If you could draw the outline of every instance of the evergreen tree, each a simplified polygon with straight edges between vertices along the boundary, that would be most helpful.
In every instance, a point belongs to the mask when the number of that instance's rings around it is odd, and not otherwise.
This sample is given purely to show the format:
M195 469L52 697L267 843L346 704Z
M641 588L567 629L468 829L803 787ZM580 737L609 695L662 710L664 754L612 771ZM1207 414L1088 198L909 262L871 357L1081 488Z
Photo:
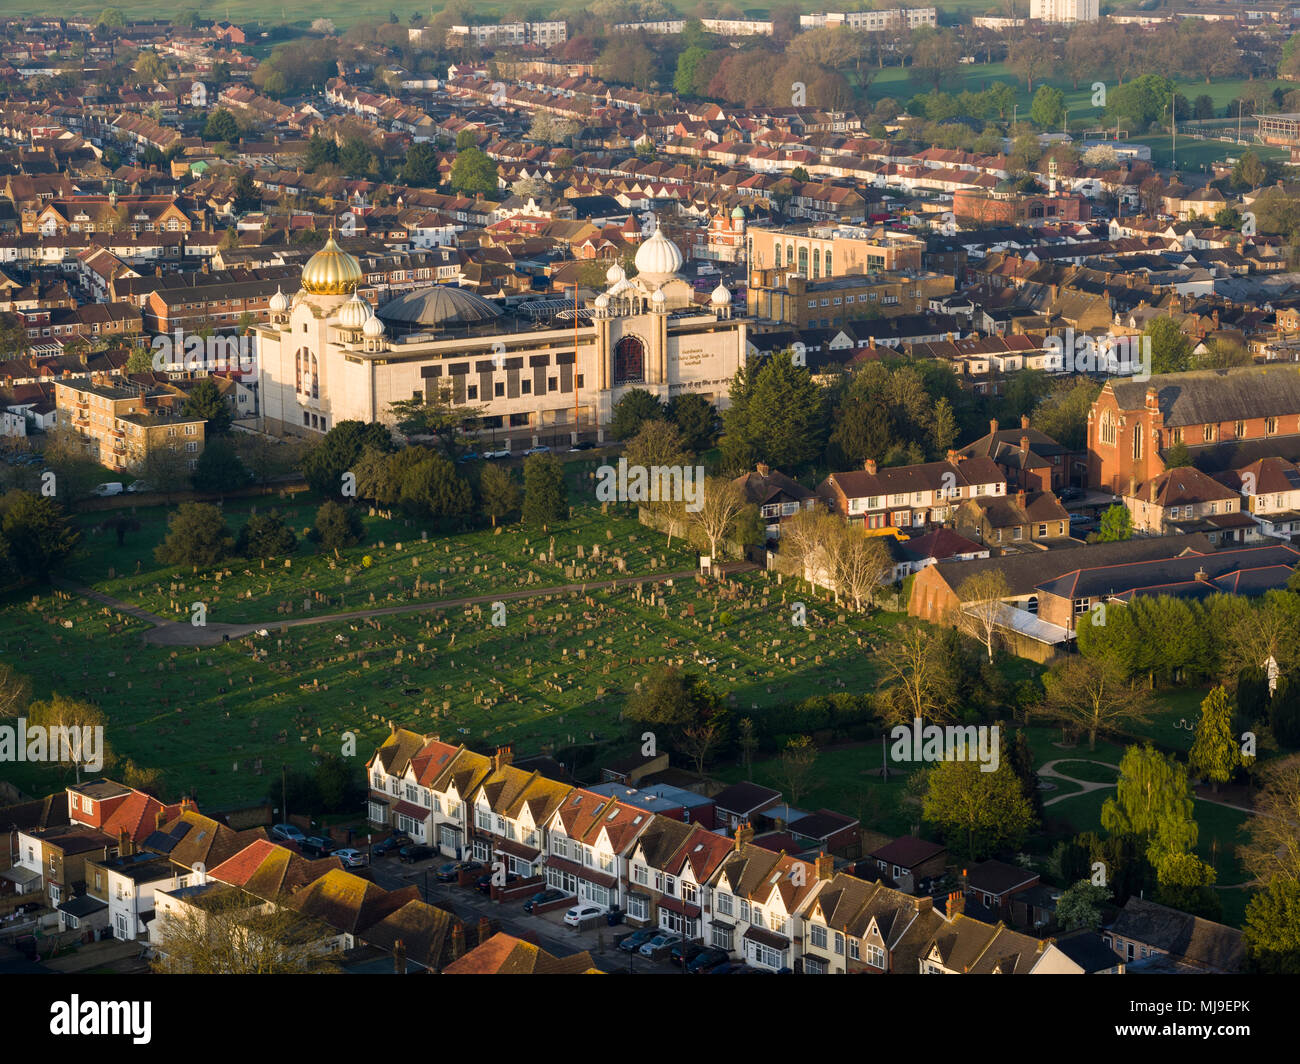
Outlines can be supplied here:
M1191 771L1211 781L1213 788L1217 794L1218 785L1229 780L1241 763L1240 749L1234 735L1232 725L1232 707L1224 687L1218 686L1212 690L1202 703L1201 712L1189 758Z
M665 415L664 408L652 393L642 388L631 388L615 404L611 412L610 431L615 440L627 440L636 435L646 420L662 420Z
M499 520L518 510L520 506L521 494L517 481L509 470L496 465L487 465L482 472L479 485L482 512L489 517L494 528Z
M81 541L81 534L71 523L61 505L52 498L17 489L0 498L0 552L19 578L47 581L53 569L71 555Z
M273 510L268 513L253 515L240 531L236 541L236 552L241 556L252 559L274 558L291 555L296 549L296 536L278 510Z
M524 464L524 487L523 520L525 524L545 528L552 522L563 520L568 516L568 496L562 463L551 454L529 455Z
M404 508L413 515L440 518L461 516L469 512L472 505L472 492L467 482L458 475L452 462L441 455L430 453L425 460L407 471L403 477L400 500Z
M302 459L302 472L308 483L318 494L333 498L341 498L344 484L343 474L353 472L367 446L390 454L396 449L388 428L380 423L366 423L356 420L337 422Z
M219 439L208 443L198 460L192 479L195 490L203 493L222 494L247 486L252 477L229 441Z
M806 366L795 366L791 351L771 355L758 372L749 401L746 420L753 448L765 462L791 475L807 466L821 453L825 429L820 393Z
M223 513L217 506L204 503L182 503L169 519L167 536L155 550L155 557L162 565L177 566L191 566L196 569L212 567L230 555L235 548L235 541L226 525Z
M364 535L364 527L359 514L350 506L345 506L333 501L327 501L318 509L310 537L325 550L338 551L355 545L361 541Z

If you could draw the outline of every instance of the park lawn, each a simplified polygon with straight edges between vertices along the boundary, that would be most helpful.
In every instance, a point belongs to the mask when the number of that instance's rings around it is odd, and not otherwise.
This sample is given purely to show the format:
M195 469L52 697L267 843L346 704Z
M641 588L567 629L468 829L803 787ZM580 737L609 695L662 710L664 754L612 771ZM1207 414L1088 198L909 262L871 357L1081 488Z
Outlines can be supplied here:
M1153 164L1160 167L1170 167L1175 160L1180 171L1208 172L1212 163L1240 157L1247 150L1253 151L1262 158L1288 162L1290 156L1285 150L1259 145L1244 146L1228 140L1203 140L1178 137L1175 154L1170 134L1166 132L1128 138L1128 143L1145 144L1151 148ZM1255 124L1251 123L1242 127L1248 136Z
M517 525L441 534L435 525L367 510L363 518L366 540L335 557L317 552L304 533L313 523L318 500L299 497L275 501L241 500L224 505L228 526L235 535L253 513L278 509L299 536L298 548L290 558L259 561L230 557L219 569L195 574L190 567L161 566L152 553L165 536L168 507L141 508L135 513L141 530L128 533L121 549L112 533L93 531L101 516L83 517L86 548L67 570L68 578L85 582L98 591L171 620L188 620L194 602L204 602L208 623L271 623L287 617L485 595L495 591L591 582L656 573L694 571L698 554L680 536L669 546L663 536L640 525L633 516L603 512L595 506L576 506L572 518L544 533ZM553 543L555 561L546 560Z
M1052 777L1044 777L1041 781L1052 785L1052 790L1040 790L1041 798L1045 803L1063 795L1073 794L1082 790L1082 785L1076 782Z
M809 811L824 807L859 819L862 828L897 836L914 834L921 820L920 804L905 800L905 778L912 770L892 763L888 783L879 776L880 754L878 741L827 748L820 752L806 792L799 795L798 803L790 801L789 788L782 780L780 757L754 762L752 781L782 791L783 799L798 808ZM742 764L715 767L711 774L728 784L748 779Z
M1236 848L1248 841L1243 827L1251 817L1247 813L1200 799L1195 799L1194 814L1199 830L1196 852L1201 859L1216 869L1218 885L1234 885L1244 883L1251 878L1236 856Z
M1085 782L1116 783L1118 776L1118 770L1117 766L1081 760L1059 761L1055 766L1055 770L1073 779Z
M1222 914L1219 921L1229 926L1239 928L1243 927L1247 906L1257 891L1253 889L1224 889L1216 892L1222 907Z
M1093 760L1118 765L1126 747L1098 738L1095 749L1090 749L1086 739L1070 747L1060 747L1055 744L1061 740L1061 728L1048 725L1034 725L1021 729L1027 733L1035 765L1039 767L1051 761L1062 760Z
M31 677L37 699L59 692L96 702L108 716L107 743L121 756L162 771L168 794L194 792L200 802L218 807L260 800L281 765L304 768L324 752L343 750L345 732L356 736L356 756L364 760L387 732L387 720L440 734L449 741L514 742L522 750L570 748L616 742L630 731L620 720L621 706L636 684L673 661L700 670L737 710L769 706L829 691L872 689L878 677L870 651L891 633L899 615L847 616L806 595L808 628L794 629L774 576L753 572L719 585L679 579L673 585L538 597L508 603L504 627L491 625L490 611L479 607L432 610L409 615L308 626L199 649L145 646L140 639L145 626L73 595L12 600L0 612L0 650L18 671ZM42 769L51 788L64 783L55 769ZM44 793L28 775L24 791ZM724 610L732 615L724 630L718 617Z

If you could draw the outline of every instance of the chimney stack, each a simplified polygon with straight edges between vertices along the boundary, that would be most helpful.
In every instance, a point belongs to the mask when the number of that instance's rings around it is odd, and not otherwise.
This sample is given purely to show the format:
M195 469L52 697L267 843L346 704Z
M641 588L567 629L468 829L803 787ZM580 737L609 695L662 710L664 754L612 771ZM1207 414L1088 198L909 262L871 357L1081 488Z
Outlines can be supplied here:
M830 880L834 875L834 858L824 852L821 852L815 862L816 878L819 881Z
M512 746L506 745L497 748L492 757L492 766L494 772L500 771L502 768L511 764L513 759Z
M492 925L490 920L487 916L482 916L479 921L477 927L478 945L483 945L493 934Z
M1030 441L1028 435L1022 435L1020 439L1020 450L1022 454L1027 454L1030 446Z
M1025 490L1021 489L1017 491L1016 498L1016 503L1018 508L1023 510L1025 505L1026 497Z
M964 895L959 891L953 891L947 896L946 913L949 919L964 912Z
M1145 405L1148 410L1158 410L1158 392L1154 387L1150 386L1146 389L1145 398Z
M759 475L765 478L770 475L770 467L764 463L758 463L756 466L756 470Z
M120 827L118 835L118 852L119 856L131 856L131 849L130 851L131 841L125 829Z
M958 464L961 461L962 457L955 448L949 448L946 453L946 461L954 465Z
M990 435L995 435L998 431L999 423L997 419L991 419L989 423L990 429Z
M754 830L751 824L747 821L736 829L735 838L735 850L739 851L743 845L750 843L754 836Z
M402 975L406 974L406 951L404 941L400 939L395 942L393 951L394 967L394 974Z
M1128 495L1131 499L1137 497L1137 487L1138 481L1136 475L1130 475L1129 480L1129 490Z
M876 475L877 469L877 463L875 459L867 459L864 465L865 471L870 475Z
M462 922L458 919L454 921L452 932L451 952L453 960L459 959L466 951L466 940L464 926Z
M1195 578L1197 582L1208 583L1209 579L1207 571L1202 566L1195 574Z
M1030 417L1027 413L1021 415L1021 427L1023 431L1030 427Z

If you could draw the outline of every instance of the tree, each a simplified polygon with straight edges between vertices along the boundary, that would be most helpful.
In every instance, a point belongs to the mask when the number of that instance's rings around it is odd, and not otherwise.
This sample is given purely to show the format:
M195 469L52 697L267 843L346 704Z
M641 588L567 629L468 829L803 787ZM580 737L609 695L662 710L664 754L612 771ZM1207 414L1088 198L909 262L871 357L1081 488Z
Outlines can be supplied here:
M29 679L16 671L8 664L0 663L0 719L7 719L22 716L30 700L31 684Z
M667 418L676 425L687 451L693 454L700 454L713 446L718 434L718 415L712 404L702 396L693 392L684 392L669 401L666 411Z
M1173 469L1186 467L1192 465L1190 450L1184 442L1180 441L1171 446L1165 453L1163 457L1166 469Z
M655 671L628 698L623 714L627 719L650 725L661 725L671 729L685 729L709 720L721 710L721 701L701 676L672 665Z
M1252 877L1263 883L1281 881L1300 886L1300 754L1294 754L1270 764L1261 771L1262 787L1254 803L1255 814L1246 823L1248 842L1238 849L1240 860Z
M790 737L781 753L779 775L782 784L786 791L790 803L797 804L805 792L811 780L819 752L811 737L806 735Z
M205 124L202 138L206 141L222 141L232 143L238 140L239 134L238 126L232 113L224 108L218 108L210 113Z
M1110 900L1111 894L1107 888L1094 885L1087 879L1081 879L1065 890L1057 900L1056 919L1062 930L1069 931L1084 929L1095 931L1100 928L1103 906Z
M989 663L993 662L993 652L999 628L999 619L1003 612L1003 601L1011 595L1011 590L1001 569L986 569L965 579L957 590L957 598L962 605L959 620L961 629L976 638L985 646Z
M197 462L192 479L196 491L221 495L245 487L251 479L249 472L244 466L232 444L228 440L217 439L206 445Z
M215 505L191 502L181 504L168 520L168 531L163 543L155 549L155 557L161 564L171 566L191 566L196 573L200 568L210 568L231 554L236 544L226 524L222 511Z
M81 541L81 533L73 527L62 506L53 499L22 490L9 492L0 499L0 536L7 547L7 561L22 579L34 578L47 583L52 571L75 551Z
M826 422L820 391L812 381L808 367L796 365L791 351L771 355L758 370L747 404L746 425L752 448L766 463L792 474L813 461L822 450Z
M1191 853L1169 852L1161 855L1155 865L1158 885L1157 901L1172 908L1211 920L1218 920L1222 914L1221 906L1215 893L1211 888L1217 878L1214 869Z
M702 486L696 485L698 509L686 511L686 519L689 525L697 531L708 548L710 559L717 561L719 554L719 548L733 530L746 505L745 498L737 485L729 480L713 477L706 477Z
M624 454L629 467L638 466L650 469L656 466L680 467L685 465L687 457L683 440L675 425L665 420L651 419L643 422L635 436L628 441Z
M169 503L173 494L190 486L192 474L187 457L179 448L163 445L149 447L133 472L154 491L161 493Z
M1062 721L1074 724L1087 731L1090 749L1095 749L1098 731L1145 722L1150 706L1150 697L1144 688L1129 680L1114 658L1107 655L1098 657L1070 656L1053 665L1042 678L1046 694L1045 707L1050 714Z
M311 538L326 550L336 552L351 547L360 542L364 536L364 528L360 516L353 507L342 505L331 500L326 502L318 509L311 532Z
M519 510L521 498L518 482L508 470L496 465L487 465L482 472L479 485L482 512L490 518L494 528L499 520Z
M924 818L940 827L949 846L963 858L978 860L1006 847L1017 847L1035 825L1032 809L1021 791L1019 781L1004 762L994 772L985 772L977 761L942 760L930 771L922 808Z
M1111 506L1102 514L1098 531L1096 535L1096 542L1114 542L1127 540L1132 538L1133 529L1131 513L1125 504L1119 503Z
M1055 60L1053 49L1050 43L1033 37L1026 37L1013 47L1009 59L1009 66L1026 83L1027 91L1034 93L1034 81L1046 75L1051 70Z
M496 165L482 150L475 146L471 146L457 153L450 175L450 183L452 188L460 193L469 195L480 194L486 195L498 189L498 170Z
M738 741L746 769L746 778L751 781L753 777L753 756L759 746L759 741L754 721L749 716L741 719Z
M260 898L235 887L215 883L212 890L161 909L156 917L161 933L152 967L157 974L247 975L258 974L289 975L333 973L338 970L321 933L313 928L312 922L293 909L273 904L269 907Z
M439 153L434 145L421 142L410 145L401 170L401 179L403 183L418 187L431 188L439 184Z
M703 775L706 763L712 753L725 741L727 728L725 719L722 714L715 713L706 720L699 721L684 728L676 744L681 751L694 762L696 773Z
M265 559L291 555L296 549L296 536L279 511L273 509L269 513L253 515L239 532L235 547L236 553L247 558Z
M430 452L423 460L406 471L402 479L400 500L404 508L413 515L440 518L461 516L469 512L473 504L472 492L467 482L457 474L454 464L444 456Z
M286 475L298 468L303 451L303 442L295 438L278 439L261 433L240 432L232 436L236 452L255 483L264 485L279 477Z
M1061 124L1065 115L1064 92L1049 85L1042 85L1034 96L1030 112L1031 120L1037 125L1045 129L1054 128Z
M882 685L887 681L893 682L883 690L893 719L910 724L916 719L940 721L952 721L955 705L954 680L938 641L928 628L910 626L900 631L897 638L888 646L882 658Z
M1225 687L1219 686L1212 690L1201 704L1201 716L1197 726L1194 742L1189 757L1189 765L1192 772L1210 780L1216 794L1220 783L1229 781L1241 763L1240 750L1233 733L1232 708Z
M54 692L49 700L34 702L27 707L28 724L45 728L47 737L51 737L51 729L65 729L61 734L74 734L84 740L86 729L100 729L101 736L108 718L99 707L87 701L76 699ZM68 760L74 765L75 778L79 783L81 766L86 763L92 772L97 772L113 758L105 741L98 744L74 741L56 748L54 739L50 738L49 755L61 761ZM95 764L101 757L103 764Z
M567 487L564 476L563 464L554 456L549 454L530 455L524 462L524 500L522 512L523 523L530 526L541 526L544 530L553 522L567 518L569 508Z
M395 401L388 406L398 432L412 439L433 437L446 457L453 460L457 457L467 426L485 414L486 407L454 404L449 387L435 390L431 387L424 397Z
M664 409L657 398L648 390L640 388L631 388L614 405L611 413L610 432L616 440L626 440L636 435L647 420L661 420L665 415Z
M167 66L157 54L151 51L142 51L134 66L137 84L146 85L151 85L163 80L167 75Z
M301 470L309 485L317 493L333 498L342 498L343 473L351 472L367 446L386 452L396 450L389 429L381 423L366 423L356 420L346 420L336 424L302 457Z
M852 601L856 611L861 612L874 603L876 594L892 578L893 562L880 537L867 537L860 528L842 524L838 535L839 545L836 551L836 587Z
M952 31L947 29L939 30L926 28L914 32L911 50L912 59L911 74L912 79L930 87L932 91L938 91L942 85L953 77L958 69L961 55L961 47Z
M1262 974L1300 974L1300 882L1279 878L1268 882L1264 888L1253 895L1247 905L1242 930L1252 969Z
M1193 801L1186 772L1172 757L1164 755L1149 744L1129 747L1122 758L1116 796L1107 798L1101 811L1102 826L1113 835L1133 835L1144 845L1147 859L1156 867L1165 854L1190 852L1196 844L1198 831L1193 815Z
M1183 372L1191 368L1192 344L1174 319L1167 317L1152 318L1145 329L1143 335L1150 338L1151 350L1151 373L1162 374Z

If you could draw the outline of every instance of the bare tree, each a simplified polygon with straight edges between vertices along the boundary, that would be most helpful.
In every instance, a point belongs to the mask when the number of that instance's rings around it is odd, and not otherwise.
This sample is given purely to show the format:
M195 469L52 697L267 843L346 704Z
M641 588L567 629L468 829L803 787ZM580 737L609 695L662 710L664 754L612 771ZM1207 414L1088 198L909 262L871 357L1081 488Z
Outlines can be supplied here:
M909 723L916 718L948 721L953 718L954 695L948 660L930 630L919 626L913 626L903 630L881 659L885 681L893 681L884 692L895 718Z
M677 743L682 752L694 762L697 773L703 774L706 761L721 743L725 736L725 725L716 715L709 719L684 728Z
M758 747L759 742L753 718L745 717L740 722L740 728L739 743L746 768L747 777L752 783L753 775L753 756Z
M854 608L860 612L872 604L878 591L889 581L893 568L889 554L880 538L866 536L858 529L845 525L840 534L841 547L836 553L838 566L837 583L845 595L853 600Z
M0 663L0 718L12 718L20 716L26 709L31 695L31 684L27 677L20 674L6 663Z
M327 951L329 940L336 936L332 929L293 910L268 903L237 888L214 884L210 891L192 896L183 902L167 902L164 898L157 917L161 934L152 968L160 974L314 974L338 971Z
M1256 815L1250 818L1247 827L1250 841L1238 849L1239 857L1250 873L1263 885L1278 877L1289 883L1300 882L1300 755L1292 755L1269 766L1262 772L1263 786L1255 802Z
M716 560L719 546L733 529L746 504L739 487L729 480L709 477L697 489L700 493L699 510L686 510L687 520L700 534L708 544L711 560Z
M960 629L978 639L986 648L988 659L991 664L998 630L998 621L1003 609L1003 600L1011 595L1011 590L1002 571L998 569L986 569L969 577L961 583L957 590L959 604L956 620Z
M781 526L780 553L799 566L801 578L813 583L833 583L833 573L828 563L827 550L836 538L843 524L840 517L823 509L817 508L810 510L802 510Z
M1150 705L1150 696L1141 686L1129 680L1119 665L1107 657L1089 658L1075 655L1058 663L1044 675L1043 681L1046 692L1045 709L1062 722L1073 723L1085 729L1089 736L1090 748L1094 748L1099 730L1121 723L1130 724L1146 721Z
M790 738L781 754L780 777L791 805L796 805L804 794L818 757L818 750L810 736L804 735Z

